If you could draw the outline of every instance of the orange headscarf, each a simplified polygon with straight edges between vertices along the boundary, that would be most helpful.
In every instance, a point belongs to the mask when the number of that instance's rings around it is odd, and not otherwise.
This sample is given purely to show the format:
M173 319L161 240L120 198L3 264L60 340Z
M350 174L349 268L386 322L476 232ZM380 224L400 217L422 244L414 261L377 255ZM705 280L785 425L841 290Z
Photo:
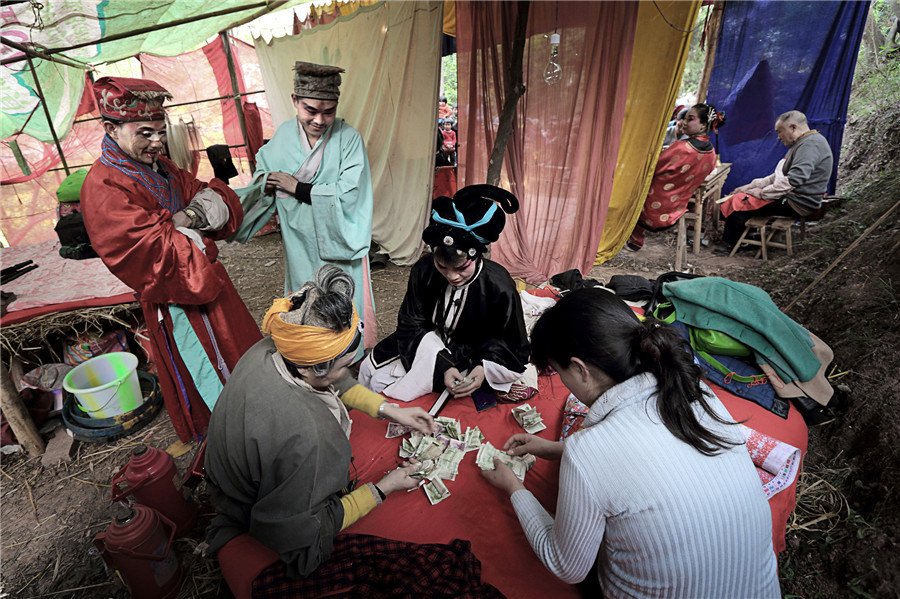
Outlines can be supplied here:
M282 356L298 366L312 366L324 363L341 355L352 343L358 331L359 317L354 305L350 327L346 331L338 332L325 328L308 325L298 325L287 323L279 315L290 311L291 301L289 297L276 299L264 317L262 329L264 334L270 335L277 349Z

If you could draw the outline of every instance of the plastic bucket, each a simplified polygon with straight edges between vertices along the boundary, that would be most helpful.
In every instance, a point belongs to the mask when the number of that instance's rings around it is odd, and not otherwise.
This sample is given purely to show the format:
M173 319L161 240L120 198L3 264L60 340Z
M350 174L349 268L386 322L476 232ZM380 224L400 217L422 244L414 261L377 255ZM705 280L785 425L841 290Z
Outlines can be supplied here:
M138 360L135 355L127 352L112 352L89 359L72 370L64 377L63 388L74 395L78 402L80 409L92 418L109 418L133 410L143 402L143 398L136 370Z

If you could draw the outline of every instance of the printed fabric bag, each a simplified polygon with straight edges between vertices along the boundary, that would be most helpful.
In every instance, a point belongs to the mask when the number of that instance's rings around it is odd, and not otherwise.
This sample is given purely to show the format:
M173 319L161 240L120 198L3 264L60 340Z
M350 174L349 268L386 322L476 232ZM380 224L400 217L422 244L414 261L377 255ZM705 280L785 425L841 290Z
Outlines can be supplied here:
M76 366L98 355L115 352L128 352L128 342L123 330L115 330L102 337L89 333L80 336L67 342L63 356L65 364L72 366Z

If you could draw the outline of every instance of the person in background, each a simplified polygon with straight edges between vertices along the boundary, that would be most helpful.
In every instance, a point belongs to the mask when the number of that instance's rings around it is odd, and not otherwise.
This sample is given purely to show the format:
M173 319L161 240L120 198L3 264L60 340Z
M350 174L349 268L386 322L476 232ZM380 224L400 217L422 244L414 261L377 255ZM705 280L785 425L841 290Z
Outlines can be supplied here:
M285 250L285 294L295 290L311 279L322 264L332 264L344 270L355 280L355 304L362 307L364 324L364 347L372 347L376 339L376 326L368 260L368 254L372 239L373 191L368 159L363 139L356 130L336 115L339 100L342 68L297 61L295 65L292 100L298 116L281 125L271 140L262 147L256 157L257 169L251 186L236 191L242 198L246 215L245 222L233 239L245 243L278 211ZM362 358L364 349L361 345L356 358Z
M645 231L659 231L673 227L687 210L691 196L716 166L716 153L709 139L710 132L725 125L725 115L708 104L695 104L685 115L682 130L688 138L683 141L676 141L660 153L651 184L637 223L626 244L628 250L637 251L643 247Z
M663 149L664 149L676 141L682 141L688 139L688 136L684 134L683 130L684 120L688 112L688 108L678 107L675 118L669 123L663 143Z
M451 164L456 165L455 154L457 146L457 137L456 132L452 130L454 124L452 120L446 118L441 125L441 133L443 140L441 150L444 154L446 158Z
M228 186L214 178L208 185L179 168L162 154L167 137L164 102L172 96L155 81L104 76L93 84L105 134L101 154L84 179L79 195L84 223L94 250L113 274L136 292L149 333L149 350L158 375L166 408L180 441L204 436L212 409L231 371L245 351L261 338L259 328L236 291L223 265L217 260L218 250L215 241L229 237L242 222L243 214L239 200Z
M453 199L443 196L434 199L431 222L421 236L432 253L421 258L411 269L407 290L398 314L397 330L375 347L360 368L359 381L372 390L403 401L410 401L428 393L448 390L453 397L464 397L482 388L515 395L514 390L525 372L529 349L522 305L514 281L502 266L481 256L487 249L486 244L497 240L505 224L505 214L518 210L518 200L508 191L489 185L474 185L458 190Z
M809 215L821 207L831 175L833 166L833 154L826 138L817 131L810 130L805 113L793 110L779 116L775 124L775 131L779 140L790 149L776 167L776 172L735 189L730 199L720 206L725 220L722 242L723 246L713 250L718 254L729 254L742 233L748 220L755 216L785 216L798 218Z
M452 108L448 104L446 96L440 96L438 104L438 119L448 119L453 116L453 112Z
M398 408L356 382L347 370L361 341L360 319L353 304L354 280L332 264L319 268L314 279L289 296L275 301L263 320L264 338L246 352L225 388L211 418L205 459L206 481L217 512L206 533L211 555L237 536L247 533L278 554L287 578L308 576L329 557L337 534L373 509L395 491L413 488L420 482L409 476L416 464L407 462L375 482L360 484L349 476L352 461L350 439L352 421L347 408L359 410L372 417L392 420L429 435L435 427L432 417L420 408Z
M770 511L755 468L736 425L712 391L701 381L701 369L693 362L690 348L680 336L652 317L641 321L620 298L602 289L581 289L568 294L541 316L532 333L532 361L540 368L553 367L574 396L589 407L582 429L559 443L528 434L514 434L503 447L513 456L528 453L544 459L561 459L558 501L552 516L506 465L495 459L495 470L481 472L491 484L508 494L530 544L547 569L570 585L584 580L595 566L604 597L735 597L780 598L776 556L773 550Z

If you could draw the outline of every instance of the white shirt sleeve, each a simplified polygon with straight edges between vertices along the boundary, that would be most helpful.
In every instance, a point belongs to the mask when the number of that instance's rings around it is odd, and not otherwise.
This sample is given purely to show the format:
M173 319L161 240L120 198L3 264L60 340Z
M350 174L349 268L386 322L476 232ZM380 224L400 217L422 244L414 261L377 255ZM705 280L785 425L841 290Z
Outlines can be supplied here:
M555 521L529 490L519 490L512 494L511 501L526 535L533 549L548 570L565 582L572 584L585 580L597 558L606 525L606 514L598 505L583 474L574 462L564 452L559 476L560 486Z
M227 205L220 195L210 188L204 188L197 193L191 200L191 204L197 203L205 215L209 224L201 229L205 231L218 231L227 224L230 213Z

